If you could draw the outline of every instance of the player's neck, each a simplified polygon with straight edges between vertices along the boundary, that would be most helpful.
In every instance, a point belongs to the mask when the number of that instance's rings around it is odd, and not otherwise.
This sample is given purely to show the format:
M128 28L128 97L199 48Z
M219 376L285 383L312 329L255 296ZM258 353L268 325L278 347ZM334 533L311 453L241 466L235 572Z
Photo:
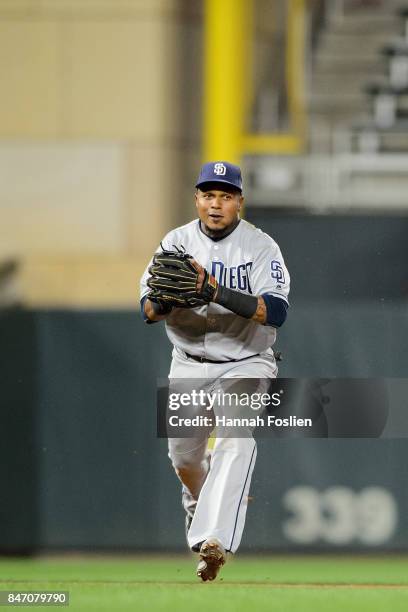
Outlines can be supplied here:
M199 226L202 232L207 236L214 241L220 240L226 237L233 232L239 223L241 218L238 217L232 224L221 230L212 230L205 225L200 219Z

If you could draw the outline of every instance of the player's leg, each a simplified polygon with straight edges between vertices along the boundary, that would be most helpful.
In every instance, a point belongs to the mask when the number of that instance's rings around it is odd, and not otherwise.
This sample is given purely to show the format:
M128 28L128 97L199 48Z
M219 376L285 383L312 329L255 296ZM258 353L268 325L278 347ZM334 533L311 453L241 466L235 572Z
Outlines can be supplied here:
M256 441L252 438L217 438L211 458L211 468L203 484L189 532L188 539L189 546L194 550L198 550L202 542L213 537L217 538L227 551L235 552L240 543L244 526L251 480L256 458Z
M169 438L168 442L169 454L173 466L178 477L182 484L182 505L186 513L185 524L186 539L188 539L188 535L195 512L200 493L208 473L210 465L210 455L207 449L208 433L201 438Z
M244 526L248 500L249 489L256 456L256 445L253 437L243 438L229 438L225 437L216 439L210 470L200 494L194 516L187 536L190 547L199 552L200 559L197 568L197 575L204 581L215 579L220 569L226 560L226 551L235 552L239 546Z
M175 471L183 486L183 505L187 511L192 508L193 500L197 500L207 475L209 468L210 458L207 449L207 442L210 432L206 433L203 431L201 436L196 438L169 438L168 442L169 456Z
M196 429L194 438L184 437L179 438L169 437L168 442L168 454L177 475L182 484L182 504L186 513L186 531L188 532L195 511L198 498L209 469L210 455L207 449L208 440L212 427L201 427ZM170 393L188 393L197 386L195 382L202 376L203 366L195 362L191 362L181 356L177 351L173 351L173 359L170 372ZM195 412L190 408L187 416L192 417L203 412L203 407L199 406Z
M247 437L233 438L233 430L228 429L223 433L217 431L217 439L212 454L210 470L202 488L188 536L189 545L195 550L206 539L216 537L227 551L235 552L240 544L245 521L249 490L256 457L256 444L252 436L252 431L248 428ZM263 393L267 391L270 378L275 378L277 370L274 357L266 356L238 366L232 365L223 372L223 377L234 378L228 391L233 392L235 387L242 392L245 388L248 393ZM257 375L265 378L255 379ZM226 381L223 378L223 389Z

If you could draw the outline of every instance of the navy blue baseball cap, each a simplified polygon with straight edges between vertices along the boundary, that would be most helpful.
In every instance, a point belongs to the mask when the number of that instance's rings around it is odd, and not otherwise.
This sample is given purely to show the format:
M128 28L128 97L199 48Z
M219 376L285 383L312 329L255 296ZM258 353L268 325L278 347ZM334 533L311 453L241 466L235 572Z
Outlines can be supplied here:
M214 162L208 162L201 167L200 173L196 185L196 189L207 183L218 183L227 184L234 187L242 192L242 177L240 168L237 166L225 161L218 161Z

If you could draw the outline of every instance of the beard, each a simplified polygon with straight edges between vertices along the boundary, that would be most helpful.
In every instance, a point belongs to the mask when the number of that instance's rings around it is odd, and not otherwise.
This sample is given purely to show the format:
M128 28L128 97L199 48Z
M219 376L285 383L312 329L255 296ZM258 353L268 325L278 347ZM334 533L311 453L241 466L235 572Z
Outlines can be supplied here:
M213 240L220 240L230 234L236 228L240 221L238 216L232 223L227 226L223 228L209 228L204 222L200 220L200 227L203 233Z

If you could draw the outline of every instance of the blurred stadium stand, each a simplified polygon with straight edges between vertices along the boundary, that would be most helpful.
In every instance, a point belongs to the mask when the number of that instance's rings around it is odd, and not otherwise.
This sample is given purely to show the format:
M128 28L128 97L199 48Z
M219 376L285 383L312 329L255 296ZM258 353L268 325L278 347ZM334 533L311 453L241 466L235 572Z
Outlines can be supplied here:
M204 155L220 154L213 140L234 142L222 132L236 105L223 102L227 92L213 97L203 85L204 64L225 79L234 56L206 55L204 30L213 26L206 16L214 9L214 19L223 19L216 1L157 0L145 2L99 0L93 3L0 0L0 45L5 64L0 115L0 260L14 263L0 289L2 303L16 302L32 306L125 307L138 305L135 281L156 245L168 229L193 217L191 190L199 162L202 143L202 114L212 139ZM245 90L243 134L236 134L241 146L228 144L231 154L244 159L247 205L277 210L307 210L313 213L373 211L384 214L406 210L406 152L408 140L406 109L408 71L406 11L397 1L305 0L254 0L252 16L241 0L235 6L245 30L238 68L239 81L225 88L235 96L238 90ZM208 109L206 99L215 97L217 104Z
M308 35L306 39L306 69L308 121L308 154L294 157L248 157L246 165L250 187L249 201L257 205L302 208L317 212L332 210L345 210L351 213L362 210L390 213L406 208L407 174L408 132L407 113L408 59L406 43L406 12L399 2L351 2L341 1L311 3L313 10L308 21Z

